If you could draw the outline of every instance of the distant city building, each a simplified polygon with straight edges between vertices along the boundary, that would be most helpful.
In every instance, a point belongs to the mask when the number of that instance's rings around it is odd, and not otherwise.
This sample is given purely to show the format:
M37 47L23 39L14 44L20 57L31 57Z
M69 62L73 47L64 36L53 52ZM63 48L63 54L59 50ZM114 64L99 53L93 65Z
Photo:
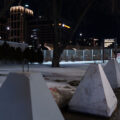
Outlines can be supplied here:
M30 18L32 18L34 13L33 12L33 11L29 9L22 6L14 6L10 8L10 18L9 22L10 26L10 31L9 40L15 42L19 42L23 43L28 41L27 40L28 34L27 35L28 29L27 31L28 27L28 21L32 19Z
M116 39L104 39L104 47L106 48L114 46L115 40Z
M49 47L53 46L53 45L55 38L54 26L53 21L46 18L42 16L40 16L38 17L36 19L36 17L29 21L30 23L29 22L30 27L29 31L30 35L30 38L28 43L34 46L39 45L43 46L42 47L47 45L47 47ZM62 39L63 42L65 40L68 39L68 35L70 27L71 26L65 25L67 24L58 23L58 24L60 39Z
M101 43L100 45L100 39L96 38L88 38L80 36L80 38L79 36L76 40L76 43L74 43L80 45L78 46L91 47L89 46L94 47L100 47Z
M43 17L39 16L38 18L35 18L28 22L30 22L30 27L29 25L30 29L29 28L30 35L29 44L33 44L31 45L36 46L36 44L44 45L46 43L52 44L54 40L54 28L52 23L53 22Z
M8 17L7 16L8 20L3 24L4 23L0 22L0 40L4 40L14 42L22 43L26 43L33 47L37 47L40 46L44 48L45 48L44 46L50 47L53 46L54 40L55 40L54 25L53 21L48 19L48 18L41 16L34 16L34 12L30 9L26 8L28 6L24 7L19 5L17 6L12 6L10 9L10 11ZM68 38L69 35L68 34L71 27L61 22L59 24L58 22L59 29L58 33L59 31L60 38L63 41ZM13 0L7 0L3 2L5 3L4 4L10 3ZM61 44L60 42L59 44Z

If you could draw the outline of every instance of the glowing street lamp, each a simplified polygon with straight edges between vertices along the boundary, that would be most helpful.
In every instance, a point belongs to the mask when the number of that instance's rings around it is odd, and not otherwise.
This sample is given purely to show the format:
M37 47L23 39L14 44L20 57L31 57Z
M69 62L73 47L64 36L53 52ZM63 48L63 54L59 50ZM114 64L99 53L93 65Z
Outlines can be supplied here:
M80 34L81 38L83 35L81 32Z
M8 26L6 28L8 32L10 29L10 27Z
M30 6L27 4L25 4L25 8L28 8Z

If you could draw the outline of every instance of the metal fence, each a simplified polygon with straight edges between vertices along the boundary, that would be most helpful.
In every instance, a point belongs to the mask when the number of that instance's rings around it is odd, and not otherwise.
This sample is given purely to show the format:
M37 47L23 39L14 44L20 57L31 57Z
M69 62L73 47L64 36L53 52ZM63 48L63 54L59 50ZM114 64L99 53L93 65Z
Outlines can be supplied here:
M61 61L88 61L99 60L103 60L103 50L101 49L95 49L93 50L64 50L61 56ZM44 57L44 61L52 61L53 54L53 50L45 50L43 51ZM105 49L104 52L104 58L105 60L109 60L109 59L113 58L114 54L113 55L113 50L111 49Z

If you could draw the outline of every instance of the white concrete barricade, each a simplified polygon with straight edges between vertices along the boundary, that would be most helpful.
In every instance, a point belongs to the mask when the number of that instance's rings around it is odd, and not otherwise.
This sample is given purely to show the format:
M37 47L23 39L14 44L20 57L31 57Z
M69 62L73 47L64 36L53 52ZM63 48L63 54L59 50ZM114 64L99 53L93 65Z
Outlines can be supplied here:
M98 115L108 117L110 117L116 108L117 106L117 99L109 83L101 65L93 64L89 66L84 78L80 83L78 87L69 104L70 109L74 111L86 113Z
M104 68L105 73L113 89L120 88L120 68L119 63L115 60L110 60L106 65Z
M47 87L45 82L41 74L39 73L10 73L2 86L0 90L0 120L64 120L64 119L60 111L51 94L48 88Z

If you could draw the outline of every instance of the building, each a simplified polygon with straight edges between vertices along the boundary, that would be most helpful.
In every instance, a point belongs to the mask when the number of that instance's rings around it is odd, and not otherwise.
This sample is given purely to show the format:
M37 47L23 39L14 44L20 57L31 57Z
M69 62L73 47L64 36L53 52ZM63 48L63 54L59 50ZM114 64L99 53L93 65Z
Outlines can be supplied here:
M37 47L39 45L44 45L44 43L53 43L54 39L54 29L52 21L51 21L44 17L38 16L40 17L34 17L33 12L33 11L27 8L25 8L22 6L14 6L10 8L10 19L8 21L10 29L9 40L9 41L16 42L24 43L24 42L29 44L30 45L34 46L32 47Z
M10 8L10 18L9 22L10 26L10 31L9 40L14 42L18 42L22 43L27 42L27 37L28 33L27 35L28 29L27 31L28 27L28 21L32 19L30 18L32 18L34 13L33 12L33 11L29 9L22 6L14 6Z
M38 45L38 44L43 47L47 47L45 48L50 47L52 50L55 37L54 26L54 25L52 20L49 20L49 19L42 16L40 16L33 19L34 20L29 21L30 23L30 29L28 30L32 30L30 32L30 37L29 41L30 39L29 43L34 46ZM63 42L66 39L68 39L68 34L70 30L70 26L69 26L65 24L62 24L61 21L58 25L59 30L59 34ZM66 36L67 34L67 38Z
M38 17L36 17L30 21L29 20L30 24L29 22L30 26L28 27L30 27L29 31L30 35L29 44L33 45L34 46L38 45L38 44L43 46L45 43L49 43L49 44L53 43L54 39L54 30L53 26L52 21L47 19L47 18L40 16Z
M44 45L48 44L52 46L55 38L54 27L53 21L48 19L45 17L40 16L38 17L34 16L34 14L32 10L24 7L22 6L14 6L10 8L10 17L8 21L9 33L9 41L23 43L27 43L31 46L36 48L37 47L39 46L44 47ZM68 32L70 28L71 27L64 24L60 23L58 24L59 28L59 32L62 40L67 39L68 35L65 37Z

